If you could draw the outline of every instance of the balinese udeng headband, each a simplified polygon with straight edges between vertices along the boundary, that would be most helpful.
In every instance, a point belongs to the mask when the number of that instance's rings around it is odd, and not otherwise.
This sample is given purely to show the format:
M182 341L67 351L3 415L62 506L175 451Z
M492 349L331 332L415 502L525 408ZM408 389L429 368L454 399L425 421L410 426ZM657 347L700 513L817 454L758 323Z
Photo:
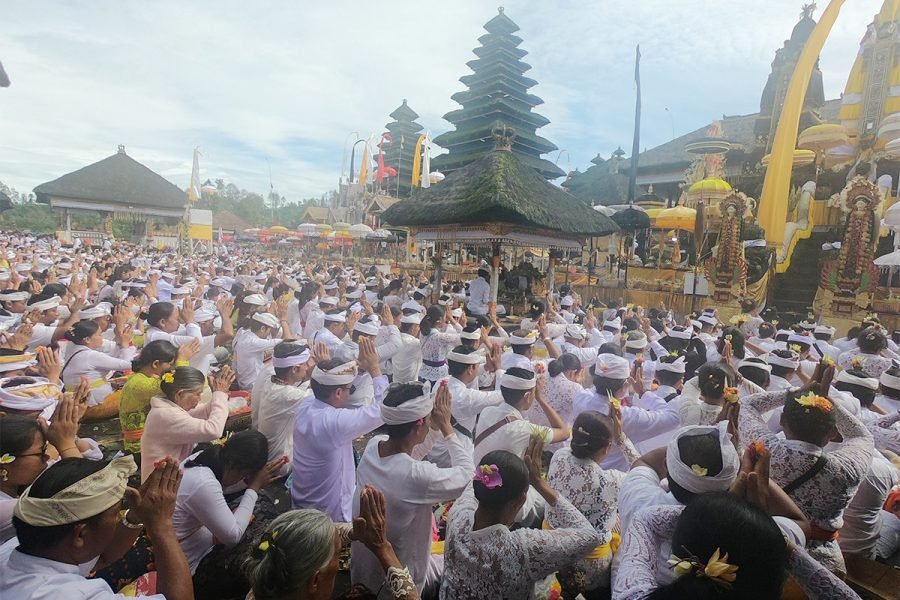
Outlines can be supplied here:
M587 332L583 326L575 324L570 324L565 328L564 337L577 340L583 340L587 338Z
M852 385L860 386L867 389L873 390L877 390L879 385L879 379L872 377L858 377L851 374L847 370L842 370L837 375L834 381L837 383L844 383Z
M322 385L333 386L352 384L357 375L357 365L356 361L349 361L326 371L317 365L313 371L311 378Z
M50 383L48 379L39 377L33 377L23 378L18 377L14 378L0 378L0 407L23 412L42 411L41 415L50 418L61 395L60 387ZM13 379L19 379L23 383L10 387L2 387Z
M795 358L789 359L781 357L771 352L766 358L770 365L775 365L785 367L791 369L795 369L799 368L799 361Z
M470 365L477 364L482 364L486 360L484 356L475 352L464 354L451 351L447 355L447 361Z
M517 390L530 390L535 388L537 378L533 377L529 379L524 379L508 373L504 373L501 377L500 382L500 387Z
M626 380L630 375L630 363L625 359L613 354L604 353L598 355L595 364L595 373L596 375L616 380Z
M324 320L330 322L346 323L346 314L345 310L340 312L331 314L327 314L324 316Z
M252 320L267 326L273 329L278 328L279 324L277 317L268 313L255 313L251 318Z
M288 368L308 363L311 356L311 353L308 348L299 354L283 357L273 357L272 362L272 366L275 368Z
M512 345L531 345L535 344L536 340L536 336L534 332L531 332L529 335L524 337L516 335L509 335L509 343Z
M669 330L667 335L672 338L679 339L690 340L693 336L693 332L688 329L679 327L677 328L673 328Z
M398 425L416 422L428 415L432 412L434 405L434 400L430 383L424 383L422 386L422 394L412 399L406 401L395 407L392 407L382 403L381 408L381 417L385 424L390 425ZM393 384L387 390L386 395L391 393L391 387L401 384Z
M716 426L695 426L683 427L669 442L666 454L666 464L669 476L672 480L687 491L694 493L720 492L728 490L737 475L740 465L740 460L731 439L731 435L727 433L727 423L723 422ZM681 458L678 443L680 438L708 434L713 434L718 437L722 460L722 469L717 475L710 475L705 467L695 464L689 465L684 463Z
M379 332L379 323L369 321L371 322L358 322L354 327L354 331L361 334L366 335L373 336L377 336Z
M481 337L481 333L479 329L474 331L463 331L459 333L460 339L471 340L479 340Z
M894 389L900 390L900 377L892 375L885 371L881 375L879 380L882 386L885 386Z
M770 364L763 362L759 362L757 361L744 359L738 363L738 370L747 367L759 369L770 373L772 369Z
M674 362L668 363L660 361L656 361L655 371L664 371L683 375L686 371L686 358L683 356L679 356Z
M646 335L641 332L629 332L626 337L625 348L630 349L643 349L647 347L648 343Z
M26 489L17 501L14 510L14 515L29 525L37 527L49 527L80 522L100 514L121 502L128 486L128 478L138 471L132 455L114 459L101 470L86 477L59 491L50 498L33 498L30 493L34 483ZM39 481L42 474L35 481Z

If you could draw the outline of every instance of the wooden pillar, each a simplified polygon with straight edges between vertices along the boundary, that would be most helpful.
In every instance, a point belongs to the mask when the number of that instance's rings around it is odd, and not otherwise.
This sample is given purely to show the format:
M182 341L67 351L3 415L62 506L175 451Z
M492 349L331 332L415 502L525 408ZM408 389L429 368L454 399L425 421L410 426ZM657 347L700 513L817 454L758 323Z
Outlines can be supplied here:
M499 285L500 259L500 252L501 244L498 242L493 242L492 245L491 278L490 282L491 300L496 306L497 305Z
M555 284L555 277L554 270L556 263L557 259L555 255L551 251L549 254L547 276L547 292L550 293L553 291Z
M443 277L442 268L442 254L438 245L438 242L435 242L434 251L434 256L433 258L435 267L434 274L434 282L432 290L432 303L436 303L439 299L442 292L441 282Z

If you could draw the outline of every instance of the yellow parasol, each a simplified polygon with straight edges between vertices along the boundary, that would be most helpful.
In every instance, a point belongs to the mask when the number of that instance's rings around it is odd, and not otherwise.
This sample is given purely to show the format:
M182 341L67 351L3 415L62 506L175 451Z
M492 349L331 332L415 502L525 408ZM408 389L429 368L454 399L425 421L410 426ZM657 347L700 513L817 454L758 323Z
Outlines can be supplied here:
M794 168L809 165L814 163L816 159L816 151L809 149L795 149L793 154L792 165ZM771 158L771 154L767 154L761 158L761 164L765 167L767 167Z
M809 127L799 134L797 145L799 148L813 151L818 155L828 151L828 150L849 143L849 138L845 129L842 125L826 123Z
M695 226L697 210L683 206L678 206L673 208L667 209L660 211L654 220L653 227L659 229L676 229L689 231L693 231Z
M688 205L692 206L696 206L699 201L703 201L717 203L729 195L732 191L732 186L726 181L720 178L713 177L709 177L694 183L688 190L686 200Z

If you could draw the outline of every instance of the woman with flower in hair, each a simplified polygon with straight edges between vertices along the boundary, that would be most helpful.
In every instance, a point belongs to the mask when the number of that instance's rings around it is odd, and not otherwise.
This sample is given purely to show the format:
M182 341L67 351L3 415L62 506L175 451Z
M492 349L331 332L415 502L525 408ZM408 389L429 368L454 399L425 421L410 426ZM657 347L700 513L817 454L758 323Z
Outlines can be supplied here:
M807 543L810 553L833 572L845 573L844 560L837 543L838 533L843 524L843 513L869 469L874 449L872 435L864 425L841 406L823 395L830 387L834 372L834 367L825 367L820 362L809 384L798 390L759 393L740 399L739 426L740 440L761 440L771 453L771 478L789 495L810 521L811 529ZM784 439L771 432L763 415L780 406L784 406L780 421L784 434ZM824 447L838 435L843 439L839 449L825 452Z
M172 522L178 539L194 574L197 597L221 597L211 590L214 585L222 591L222 584L228 580L224 591L234 591L233 585L244 585L243 580L228 577L221 567L226 558L241 541L252 522L260 490L276 479L287 458L281 457L267 464L268 444L264 434L250 430L237 433L221 442L216 441L201 452L191 455L184 465L184 476L178 490ZM224 490L242 483L247 486L233 511L225 499ZM213 551L220 544L225 547Z
M710 425L716 422L722 412L729 404L737 401L739 393L736 383L736 375L730 364L723 362L708 362L699 369L697 377L686 384L682 393L679 411L682 426L691 425Z
M786 540L776 523L759 505L764 496L742 497L733 493L705 493L686 506L659 506L646 509L637 514L625 535L620 552L621 564L617 574L612 595L613 600L707 600L780 599L789 574L807 596L816 600L852 600L860 598L853 590L812 558L805 550ZM667 558L667 563L675 577L674 581L663 583L659 581L657 568L661 558ZM660 557L661 539L672 539L672 553L667 557Z
M450 511L447 528L444 575L440 593L441 600L480 598L513 598L525 600L532 598L535 583L586 555L603 540L590 523L568 500L559 495L541 475L542 442L531 439L524 461L512 453L501 450L490 452L477 464L473 480ZM510 529L525 501L530 484L543 497L547 506L547 518L558 525L554 530Z
M595 411L586 411L577 416L573 425L570 447L560 449L554 454L549 468L548 481L588 519L602 538L601 543L585 558L570 566L561 569L558 575L566 597L576 597L579 593L588 599L603 597L602 592L608 592L613 552L619 541L619 534L612 532L617 522L617 505L620 490L627 474L617 470L604 470L600 465L613 444L622 450L631 465L640 457L622 430L621 411L613 410L608 418ZM548 519L545 526L556 527L554 520Z
M160 385L161 395L152 398L141 442L141 470L142 482L152 472L155 464L167 456L174 457L179 463L188 457L197 443L212 441L222 436L228 415L228 391L235 378L233 371L226 366L208 380L212 391L212 400L200 405L200 399L207 379L202 372L191 367L180 367L162 374Z
M858 334L857 341L858 349L852 349L841 354L837 361L839 366L844 369L858 369L863 371L870 377L878 378L884 372L892 368L893 364L892 358L886 355L889 353L886 334L880 327L869 327Z

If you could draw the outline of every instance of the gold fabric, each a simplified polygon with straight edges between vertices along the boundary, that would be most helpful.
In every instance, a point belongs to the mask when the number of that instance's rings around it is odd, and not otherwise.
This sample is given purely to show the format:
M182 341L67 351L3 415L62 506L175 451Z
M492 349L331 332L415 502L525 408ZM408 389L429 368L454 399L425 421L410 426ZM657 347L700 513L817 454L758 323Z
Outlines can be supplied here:
M128 478L138 470L133 457L129 455L114 459L103 469L73 484L47 499L34 498L30 496L31 486L19 497L14 509L14 515L26 523L36 527L46 527L76 523L100 514L118 503L123 499L128 483Z

